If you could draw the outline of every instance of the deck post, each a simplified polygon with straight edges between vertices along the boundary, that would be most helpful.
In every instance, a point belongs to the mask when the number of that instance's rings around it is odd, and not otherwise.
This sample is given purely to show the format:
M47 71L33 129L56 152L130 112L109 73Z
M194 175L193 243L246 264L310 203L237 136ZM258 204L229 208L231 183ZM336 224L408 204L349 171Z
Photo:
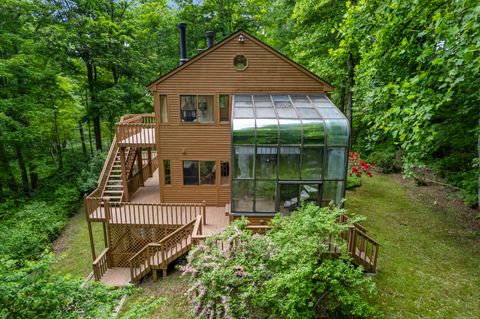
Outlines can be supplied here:
M202 207L202 214L204 226L206 223L206 203L205 201L206 200L202 201L203 206Z
M158 278L157 269L153 269L152 272L152 278L154 282L156 282Z
M151 148L150 146L147 150L148 161L149 169L149 177L152 177L153 175L152 159L152 155Z
M102 223L103 227L104 243L105 248L108 248L108 245L107 234L105 222Z
M96 256L94 243L92 230L90 218L88 209L86 195L84 197L84 209L86 217L88 230L90 243L91 246L92 262L96 260Z
M122 172L121 172L123 188L124 190L124 200L128 202L129 200L129 192L126 174L126 166L125 151L125 147L121 146L123 147L120 147L120 154L121 168Z
M106 242L106 248L110 248L110 237L108 234L109 225L111 216L111 205L109 200L107 199L104 204L105 219L104 224L105 233L104 234L104 239ZM112 261L111 257L110 250L109 250L106 257L107 263L107 265L110 269L112 266Z
M141 177L140 180L140 186L144 186L143 173L143 166L142 151L141 147L138 147L137 150L137 165L138 171Z

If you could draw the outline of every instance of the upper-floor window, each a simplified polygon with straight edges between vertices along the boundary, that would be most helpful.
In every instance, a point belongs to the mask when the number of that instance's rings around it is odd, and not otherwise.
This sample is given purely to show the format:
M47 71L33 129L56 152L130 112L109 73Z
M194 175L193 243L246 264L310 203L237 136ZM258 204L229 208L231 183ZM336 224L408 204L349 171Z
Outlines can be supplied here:
M219 95L219 100L220 118L220 122L226 122L230 121L230 110L229 95Z
M181 95L180 98L180 102L181 114L182 122L187 123L214 123L214 95Z
M160 119L162 123L167 123L168 121L167 101L167 96L165 95L161 95L159 96L160 106Z

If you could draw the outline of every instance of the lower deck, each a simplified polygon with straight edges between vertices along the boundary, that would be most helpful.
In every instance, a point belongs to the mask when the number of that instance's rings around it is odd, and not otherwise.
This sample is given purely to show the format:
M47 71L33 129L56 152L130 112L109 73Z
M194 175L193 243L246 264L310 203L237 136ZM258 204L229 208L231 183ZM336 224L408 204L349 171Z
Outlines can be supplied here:
M158 224L175 226L185 224L194 217L196 213L195 208L188 204L176 203L162 203L160 197L160 189L158 179L158 170L156 170L151 177L147 179L141 187L134 193L129 202L123 202L119 203L111 202L109 208L109 223L114 224L137 225L153 225ZM222 232L230 222L225 210L225 206L207 206L206 208L202 230L202 235L210 235ZM99 205L89 216L92 221L105 221L105 206ZM161 210L156 204L164 204Z

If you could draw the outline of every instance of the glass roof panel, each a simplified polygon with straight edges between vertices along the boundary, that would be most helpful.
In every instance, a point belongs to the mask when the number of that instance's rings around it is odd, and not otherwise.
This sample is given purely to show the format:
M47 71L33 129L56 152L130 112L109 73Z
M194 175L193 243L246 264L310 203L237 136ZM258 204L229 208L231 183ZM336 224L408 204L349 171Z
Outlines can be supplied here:
M317 110L324 119L328 119L333 118L331 119L340 118L344 118L344 115L338 110L336 108L330 107L326 108L325 107L321 108L317 108Z
M232 133L234 144L271 145L311 145L344 146L348 145L348 122L344 116L325 95L317 94L307 95L297 94L254 94L250 95L244 94L234 95Z
M235 95L235 102L250 102L252 101L251 96L252 95L238 94L240 95Z
M318 112L313 108L297 108L298 113L299 112L302 119L319 119L321 118Z
M235 107L252 107L252 102L250 101L235 101Z
M235 108L234 111L234 118L254 118L254 115L253 108Z
M296 111L292 108L278 108L276 109L279 118L298 119L298 115Z
M297 107L313 107L313 106L307 96L303 95L293 95L295 96L291 96L291 98L296 108Z
M282 101L283 102L287 101L290 102L290 99L288 95L272 95L273 100L274 102L278 102Z
M273 108L258 108L258 106L255 110L256 116L258 118L269 118L276 119L277 117L277 116Z
M283 108L292 108L292 103L289 101L275 101L274 103L276 108L278 109Z

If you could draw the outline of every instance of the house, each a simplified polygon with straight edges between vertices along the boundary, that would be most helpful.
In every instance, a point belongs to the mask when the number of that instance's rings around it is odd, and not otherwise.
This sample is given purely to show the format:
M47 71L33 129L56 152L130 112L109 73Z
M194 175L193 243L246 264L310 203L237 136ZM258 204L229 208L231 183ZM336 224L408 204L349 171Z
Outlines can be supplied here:
M200 241L209 235L222 231L231 220L246 215L253 227L263 227L276 212L289 213L303 201L325 205L332 201L339 205L345 193L349 130L348 121L328 98L326 94L334 89L331 85L243 30L234 33L217 44L213 44L213 33L207 33L209 48L188 61L186 53L185 24L180 24L181 65L147 86L154 98L154 114L136 114L123 116L116 128L116 135L111 147L96 190L84 199L92 249L95 279L118 285L130 281L137 281L151 271L156 279L158 269L165 274L169 263L189 250L194 241ZM91 222L103 223L105 250L97 257L91 229ZM368 265L372 264L374 256L369 256Z

